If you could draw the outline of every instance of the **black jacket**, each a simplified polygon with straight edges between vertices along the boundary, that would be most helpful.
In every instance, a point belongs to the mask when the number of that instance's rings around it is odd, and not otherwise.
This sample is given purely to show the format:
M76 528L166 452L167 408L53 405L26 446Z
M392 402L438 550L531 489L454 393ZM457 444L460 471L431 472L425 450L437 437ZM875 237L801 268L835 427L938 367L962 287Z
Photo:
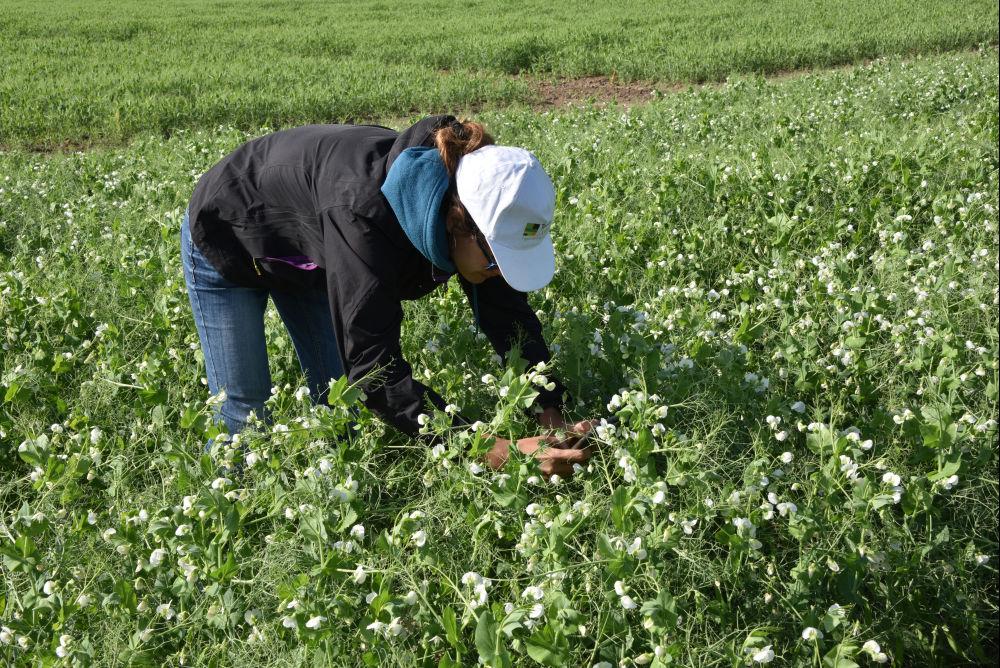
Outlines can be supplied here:
M379 374L364 385L368 407L402 431L413 436L418 430L417 416L426 411L427 401L443 409L442 397L412 377L411 368L401 355L400 336L403 313L401 301L419 298L442 284L431 263L410 243L380 188L392 163L403 150L412 146L433 146L433 131L455 117L433 116L422 120L400 134L382 126L314 125L285 130L246 142L204 174L197 184L188 210L193 241L226 280L249 287L290 290L322 287L325 282L340 353L350 380L354 383L377 369ZM513 290L500 276L478 285L479 324L499 355L504 356L517 336L522 336L522 356L531 363L550 360L539 322L524 293ZM320 268L308 272L281 261L263 259L306 256ZM560 406L564 389L556 380L557 388L538 397L542 406ZM468 296L472 286L460 278Z

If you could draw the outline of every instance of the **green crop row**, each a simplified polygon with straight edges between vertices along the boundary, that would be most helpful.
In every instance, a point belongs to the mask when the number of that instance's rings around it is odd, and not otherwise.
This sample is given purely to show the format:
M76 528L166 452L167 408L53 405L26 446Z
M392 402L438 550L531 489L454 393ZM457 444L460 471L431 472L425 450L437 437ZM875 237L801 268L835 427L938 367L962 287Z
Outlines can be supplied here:
M44 3L9 0L0 5L0 146L52 147L123 140L144 132L171 133L180 128L209 128L224 124L251 131L264 125L371 120L412 113L532 103L537 94L528 75L555 76L608 75L620 80L646 80L651 88L679 82L717 81L735 73L767 73L856 62L884 55L929 53L998 43L997 3L975 0L957 5L932 1L876 0L787 0L749 4L740 0L664 2L506 2L498 0L463 2L371 3L285 0L242 2L57 1Z

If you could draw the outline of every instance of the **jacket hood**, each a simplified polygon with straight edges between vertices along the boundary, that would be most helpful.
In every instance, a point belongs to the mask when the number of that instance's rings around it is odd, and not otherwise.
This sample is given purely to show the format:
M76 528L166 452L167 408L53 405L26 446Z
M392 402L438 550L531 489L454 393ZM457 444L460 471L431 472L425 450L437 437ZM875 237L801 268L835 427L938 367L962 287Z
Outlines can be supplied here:
M434 146L433 139L433 134L438 128L457 119L452 115L435 115L422 119L401 133L394 142L389 152L385 165L386 174L402 152L408 148L419 146Z

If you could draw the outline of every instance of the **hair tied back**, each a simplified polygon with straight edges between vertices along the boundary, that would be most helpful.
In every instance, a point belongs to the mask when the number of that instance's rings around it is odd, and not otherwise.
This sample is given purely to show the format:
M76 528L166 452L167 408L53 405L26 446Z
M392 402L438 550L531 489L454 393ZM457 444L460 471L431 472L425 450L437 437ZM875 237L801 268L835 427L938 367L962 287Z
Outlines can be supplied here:
M472 121L462 122L456 119L442 125L435 135L435 142L449 175L453 177L460 159L463 155L470 153L485 145L493 144L494 140L485 130L482 124Z
M468 133L465 128L464 124L457 120L451 122L450 128L453 133L457 139L464 141L468 141Z

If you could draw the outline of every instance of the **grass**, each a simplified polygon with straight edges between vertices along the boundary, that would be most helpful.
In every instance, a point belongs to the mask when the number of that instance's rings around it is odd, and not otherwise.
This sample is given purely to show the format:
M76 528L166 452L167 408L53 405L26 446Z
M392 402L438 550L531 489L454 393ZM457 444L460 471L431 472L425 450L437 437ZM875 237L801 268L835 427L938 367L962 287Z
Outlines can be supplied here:
M499 107L533 102L535 77L607 75L623 81L646 80L652 85L723 80L732 74L777 72L850 63L885 55L930 53L998 43L997 3L977 0L956 6L932 1L860 0L755 2L688 0L666 3L630 2L604 6L583 2L444 2L399 4L284 0L245 2L58 1L42 3L9 0L0 9L0 146L46 148L120 142L150 131L167 136L181 128L232 126L251 132L263 126L384 119L418 112Z

